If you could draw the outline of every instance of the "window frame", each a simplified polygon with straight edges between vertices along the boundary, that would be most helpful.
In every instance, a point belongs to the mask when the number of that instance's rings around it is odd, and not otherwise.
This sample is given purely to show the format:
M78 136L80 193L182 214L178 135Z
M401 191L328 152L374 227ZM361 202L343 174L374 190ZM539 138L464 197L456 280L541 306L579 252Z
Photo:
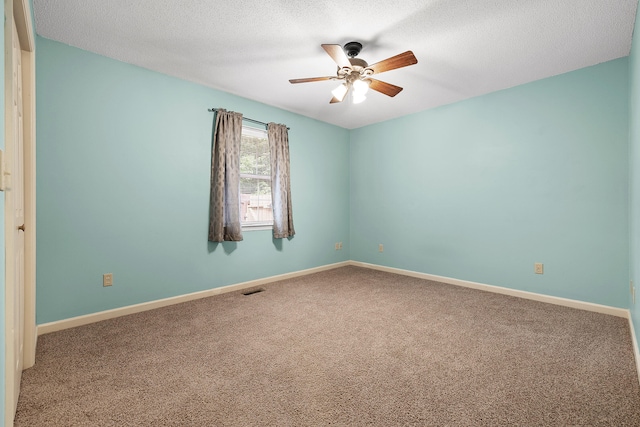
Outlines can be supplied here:
M268 134L266 129L243 124L242 127L242 138L246 135L256 138L264 138L267 142L267 151L270 157L268 142ZM242 231L248 231L271 230L273 229L273 218L269 221L245 223L241 215L240 222ZM267 180L263 178L256 178L257 175L253 174L247 174L239 173L239 178L249 178ZM239 186L239 208L242 213L241 186ZM271 206L273 206L273 197L271 192L268 197L271 199ZM268 177L268 181L271 187L272 181L270 174ZM242 154L242 143L241 141L240 152ZM253 176L246 176L251 175Z

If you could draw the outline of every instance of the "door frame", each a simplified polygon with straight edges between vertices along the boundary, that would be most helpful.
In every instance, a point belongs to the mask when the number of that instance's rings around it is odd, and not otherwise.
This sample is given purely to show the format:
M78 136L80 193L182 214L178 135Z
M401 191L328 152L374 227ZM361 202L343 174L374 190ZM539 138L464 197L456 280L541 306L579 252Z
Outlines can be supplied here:
M27 369L35 364L35 355L37 335L35 310L36 240L36 205L35 114L35 43L31 8L29 0L5 0L4 9L6 21L15 20L21 50L23 91L24 178L25 218L24 311L24 341L23 368ZM13 390L14 375L13 366L9 366L13 358L13 341L9 339L5 328L5 402L2 404L5 409L5 426L13 426L15 396ZM5 141L12 137L14 132L12 120L7 120L7 114L13 114L7 107L7 97L6 88L12 85L12 72L13 66L12 55L6 56L7 48L11 48L13 40L13 32L11 26L5 25L5 136ZM5 295L7 286L13 278L6 261L13 258L13 243L11 238L7 239L9 229L14 230L13 217L7 214L5 201ZM10 327L9 318L13 313L13 301L5 297L5 327ZM1 165L0 170L4 171L8 157L4 156L5 165Z

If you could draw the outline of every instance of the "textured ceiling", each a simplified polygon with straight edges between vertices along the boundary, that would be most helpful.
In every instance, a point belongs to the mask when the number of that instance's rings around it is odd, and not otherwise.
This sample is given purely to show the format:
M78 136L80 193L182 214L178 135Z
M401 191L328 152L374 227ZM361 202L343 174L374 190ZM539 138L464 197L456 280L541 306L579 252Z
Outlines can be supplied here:
M112 58L235 94L350 129L416 112L629 55L638 0L440 0L366 1L304 0L218 1L196 0L34 0L35 29L39 35ZM364 103L355 105L349 102L330 105L330 92L338 83L329 81L291 85L288 79L336 75L336 65L321 47L322 43L342 45L352 39L365 45L359 57L371 64L410 49L420 61L415 65L381 74L376 78L405 88L394 99L372 91Z

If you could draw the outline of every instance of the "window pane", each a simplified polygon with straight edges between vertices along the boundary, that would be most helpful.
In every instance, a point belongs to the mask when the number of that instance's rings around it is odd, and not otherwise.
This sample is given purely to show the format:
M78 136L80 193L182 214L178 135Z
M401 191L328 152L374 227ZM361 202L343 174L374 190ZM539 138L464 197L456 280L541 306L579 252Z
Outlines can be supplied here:
M261 138L250 136L243 134L241 142L241 148L240 171L241 174L261 175L270 178L270 168L269 149L266 137Z
M243 127L243 134L241 142L240 173L241 211L241 221L243 225L272 224L273 220L272 207L269 148L266 131Z

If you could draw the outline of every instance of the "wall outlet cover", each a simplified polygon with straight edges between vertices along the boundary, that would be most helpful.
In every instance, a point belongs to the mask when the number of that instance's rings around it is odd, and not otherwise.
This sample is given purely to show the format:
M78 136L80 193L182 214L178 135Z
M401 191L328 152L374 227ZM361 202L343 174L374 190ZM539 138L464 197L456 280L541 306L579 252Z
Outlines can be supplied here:
M535 274L543 274L544 272L544 270L543 263L536 263L535 262L534 267Z
M108 273L103 275L103 287L105 287L112 286L113 282L113 275L112 273Z

